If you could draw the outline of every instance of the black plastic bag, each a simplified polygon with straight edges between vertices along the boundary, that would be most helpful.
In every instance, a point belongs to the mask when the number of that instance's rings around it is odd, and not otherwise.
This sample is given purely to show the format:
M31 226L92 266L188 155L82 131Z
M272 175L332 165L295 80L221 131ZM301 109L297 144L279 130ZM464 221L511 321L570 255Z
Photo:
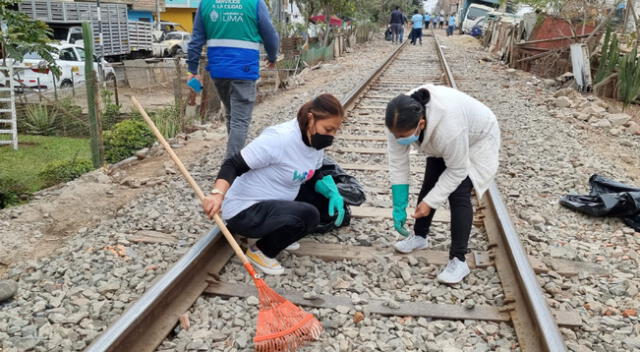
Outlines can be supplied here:
M586 214L594 216L600 216L621 217L625 223L636 231L640 231L640 188L638 188L620 183L598 175L592 175L589 180L591 189L589 195L565 195L559 200L561 204L573 210Z
M311 181L306 183L310 187L317 181L328 175L332 176L345 202L345 215L342 223L339 227L349 226L351 217L350 205L357 206L365 202L366 198L364 189L356 179L355 177L348 175L332 158L325 157L321 168L316 171ZM321 211L321 222L311 233L325 233L337 228L335 224L335 216L331 217Z
M393 39L393 35L392 31L390 27L388 27L385 32L385 40L388 41L392 41Z
M323 164L320 169L318 169L313 177L314 181L321 179L327 175L331 175L335 182L338 188L340 193L344 199L345 203L349 205L358 206L365 202L366 197L364 189L356 179L356 178L348 174L332 159L328 157L324 157Z

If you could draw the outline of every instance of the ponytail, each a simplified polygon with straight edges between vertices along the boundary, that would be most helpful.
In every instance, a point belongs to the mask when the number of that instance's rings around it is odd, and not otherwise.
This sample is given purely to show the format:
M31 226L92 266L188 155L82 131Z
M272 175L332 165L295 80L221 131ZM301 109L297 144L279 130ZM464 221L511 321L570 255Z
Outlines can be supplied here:
M426 105L430 100L430 95L427 89L422 88L414 92L409 96L405 94L402 94L396 97L388 103L385 116L385 126L391 131L405 131L415 129L420 121L425 115L426 109Z

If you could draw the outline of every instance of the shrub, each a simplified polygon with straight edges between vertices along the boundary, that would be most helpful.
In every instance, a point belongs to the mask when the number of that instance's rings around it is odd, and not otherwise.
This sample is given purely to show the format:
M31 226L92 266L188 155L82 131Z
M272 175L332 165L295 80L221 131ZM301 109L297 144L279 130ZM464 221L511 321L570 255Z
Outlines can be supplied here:
M153 135L146 125L144 121L136 120L126 120L118 123L110 130L105 132L103 136L104 141L105 155L107 162L111 163L115 163L124 159L132 155L138 150L151 145L155 140Z
M183 124L181 118L180 109L175 105L170 105L165 108L152 115L152 119L162 134L166 138L172 138L174 137L183 130Z
M57 110L59 111L58 134L63 136L84 137L89 136L89 123L85 116L82 112L82 108L74 103L71 97L65 97L56 102Z
M58 160L48 163L39 174L39 176L43 182L45 187L49 187L56 184L70 181L93 169L91 161L84 159L75 159L71 160Z
M0 209L7 207L10 205L17 204L24 200L28 199L30 195L28 188L22 183L13 178L0 176Z
M115 103L114 98L113 100L114 93L104 88L101 92L102 101L104 108L101 118L102 124L102 129L107 130L111 129L115 124L121 121L120 114L121 106Z
M57 110L54 108L50 110L46 105L37 105L28 105L26 109L26 114L24 123L24 127L27 133L31 134L48 136L53 134L56 128Z

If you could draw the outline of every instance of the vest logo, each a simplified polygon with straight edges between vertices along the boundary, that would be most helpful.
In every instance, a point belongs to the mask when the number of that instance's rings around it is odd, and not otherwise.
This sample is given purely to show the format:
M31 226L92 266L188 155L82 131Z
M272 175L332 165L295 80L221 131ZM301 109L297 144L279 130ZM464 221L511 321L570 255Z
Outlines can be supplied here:
M218 20L219 16L218 12L214 10L212 10L209 16L210 16L210 18L212 22L216 22Z
M230 14L224 14L223 17L223 22L227 22L242 23L244 22L244 18L242 14L232 13L228 13Z
M315 172L315 170L311 170L303 172L300 172L296 170L294 170L293 177L293 181L299 181L304 182L310 180L313 176Z

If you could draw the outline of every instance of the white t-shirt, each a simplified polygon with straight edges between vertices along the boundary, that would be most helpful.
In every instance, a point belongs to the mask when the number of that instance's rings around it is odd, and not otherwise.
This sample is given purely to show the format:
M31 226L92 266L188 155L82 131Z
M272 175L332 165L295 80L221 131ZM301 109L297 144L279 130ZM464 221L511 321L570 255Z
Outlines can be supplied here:
M251 170L236 178L226 195L222 208L222 219L228 220L249 207L261 201L270 200L294 200L299 192L300 185L313 177L315 170L321 168L324 151L305 145L303 141L298 121L294 119L287 122L266 128L255 140L241 150L241 155Z

